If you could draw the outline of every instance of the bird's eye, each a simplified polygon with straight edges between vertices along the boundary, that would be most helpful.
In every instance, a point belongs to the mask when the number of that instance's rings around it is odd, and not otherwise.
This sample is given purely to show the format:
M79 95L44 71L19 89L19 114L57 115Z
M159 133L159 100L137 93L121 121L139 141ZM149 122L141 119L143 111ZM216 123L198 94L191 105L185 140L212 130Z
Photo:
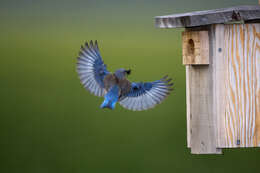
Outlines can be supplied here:
M129 75L131 74L131 70L129 69L130 70L125 70L125 72L128 76Z
M136 90L134 91L138 90L138 88L136 85L134 88L133 86L133 90Z

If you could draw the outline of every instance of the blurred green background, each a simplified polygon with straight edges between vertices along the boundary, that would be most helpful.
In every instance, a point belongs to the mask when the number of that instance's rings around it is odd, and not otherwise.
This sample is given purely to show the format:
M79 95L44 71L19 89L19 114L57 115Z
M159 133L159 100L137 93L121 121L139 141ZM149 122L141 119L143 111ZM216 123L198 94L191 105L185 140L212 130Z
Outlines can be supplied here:
M0 53L1 57L0 70L1 87L0 94L1 98L0 121L0 173L60 173L116 173L201 172L257 172L260 160L259 149L224 149L224 155L191 155L186 146L185 77L185 69L182 64L181 51L181 29L159 29L154 27L154 16L197 10L203 10L249 4L257 5L257 0L220 0L216 1L198 0L163 0L159 1L151 0L133 0L129 1L109 0L56 1L0 0ZM175 89L169 97L160 105L148 111L136 112L125 110L119 104L114 111L98 109L103 99L89 94L80 84L75 68L76 59L80 46L91 39L99 41L101 52L109 70L113 71L120 67L133 69L130 80L141 81L156 80L167 74L173 78L175 83Z

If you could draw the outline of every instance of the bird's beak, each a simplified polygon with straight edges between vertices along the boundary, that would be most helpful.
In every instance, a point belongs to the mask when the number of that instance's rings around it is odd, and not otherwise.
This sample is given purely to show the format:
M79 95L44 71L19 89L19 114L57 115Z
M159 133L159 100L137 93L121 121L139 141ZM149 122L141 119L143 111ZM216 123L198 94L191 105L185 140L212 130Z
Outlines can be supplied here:
M131 69L127 70L125 70L126 74L129 75L131 74Z

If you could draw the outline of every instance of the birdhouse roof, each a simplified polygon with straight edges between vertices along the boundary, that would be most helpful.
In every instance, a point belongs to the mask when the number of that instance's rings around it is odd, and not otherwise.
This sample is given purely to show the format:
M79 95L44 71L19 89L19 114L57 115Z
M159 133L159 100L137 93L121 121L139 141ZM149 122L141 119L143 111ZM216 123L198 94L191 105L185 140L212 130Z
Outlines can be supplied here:
M260 22L260 5L257 5L253 6L239 6L228 8L216 9L212 10L198 11L185 13L168 15L164 16L159 16L155 17L155 23L156 27L163 28L170 28L189 27L193 27L207 25L225 23L243 22L244 23L256 22Z

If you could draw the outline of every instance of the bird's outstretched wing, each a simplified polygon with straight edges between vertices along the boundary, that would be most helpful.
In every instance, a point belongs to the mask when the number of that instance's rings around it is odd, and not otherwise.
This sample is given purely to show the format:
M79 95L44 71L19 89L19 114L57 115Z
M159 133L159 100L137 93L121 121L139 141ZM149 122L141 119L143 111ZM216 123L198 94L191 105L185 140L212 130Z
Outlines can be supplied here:
M171 85L172 87L173 83L170 83L171 79L167 79L167 75L165 77L159 80L152 82L147 82L143 83L143 82L136 83L132 83L130 92L129 92L122 96L119 103L125 108L127 109L136 111L145 110L153 107L158 104L162 102L170 92L172 90Z
M80 50L77 65L77 71L79 75L80 79L80 80L84 87L92 93L97 96L103 96L105 92L104 87L103 79L109 72L106 67L104 63L100 54L97 42L96 40L94 44L91 40L89 44L86 41L85 46L81 46L81 52Z

